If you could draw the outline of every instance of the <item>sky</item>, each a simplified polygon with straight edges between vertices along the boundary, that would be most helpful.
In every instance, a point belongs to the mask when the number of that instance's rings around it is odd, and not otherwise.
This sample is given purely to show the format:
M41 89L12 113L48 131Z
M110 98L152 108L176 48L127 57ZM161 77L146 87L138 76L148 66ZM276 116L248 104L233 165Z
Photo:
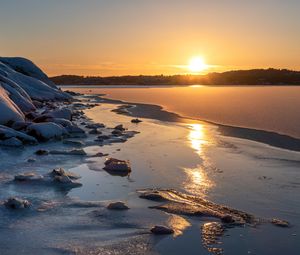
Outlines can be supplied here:
M199 56L205 60L207 68L204 72L257 68L285 68L300 70L300 0L294 0L108 0L0 0L0 56L22 56L30 59L38 65L50 76L68 74L107 76L114 75L128 75L181 74L190 72L186 67L191 58Z

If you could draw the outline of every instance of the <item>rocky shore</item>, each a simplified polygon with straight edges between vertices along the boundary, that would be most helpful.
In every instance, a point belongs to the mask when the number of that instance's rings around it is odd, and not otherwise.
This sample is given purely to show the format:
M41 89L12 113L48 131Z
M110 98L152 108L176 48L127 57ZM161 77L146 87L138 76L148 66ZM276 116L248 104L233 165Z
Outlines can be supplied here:
M172 189L138 189L134 196L143 203L141 212L123 200L115 199L107 201L101 199L94 201L67 197L68 192L77 188L85 188L82 176L74 172L66 165L53 168L45 169L47 162L51 160L51 166L67 160L73 168L77 164L97 164L95 171L104 171L113 178L120 178L125 177L131 182L130 175L139 169L126 157L119 158L114 155L98 150L104 146L111 146L125 143L140 133L135 130L128 130L127 125L143 125L142 120L135 118L130 118L129 124L121 123L114 125L107 125L107 118L99 123L87 117L83 112L100 106L101 100L98 96L90 95L84 95L70 91L62 91L56 87L40 69L28 60L20 58L0 58L0 145L1 151L6 151L11 154L15 151L30 151L30 155L25 153L23 164L26 166L17 172L0 173L0 181L11 196L1 195L0 202L0 213L5 224L12 219L5 221L6 217L15 217L15 213L21 212L15 227L26 223L25 219L29 212L40 220L42 225L46 222L52 227L51 219L55 221L55 225L59 227L83 229L90 231L95 230L95 221L101 222L101 226L105 231L110 228L112 232L117 228L122 232L125 227L135 232L130 234L123 234L130 238L131 245L133 240L147 235L160 236L168 235L175 236L190 224L182 217L191 217L197 221L208 218L213 219L201 227L203 246L212 254L222 254L223 250L217 247L219 238L223 237L225 230L235 227L245 227L254 228L258 225L270 223L280 227L291 227L289 222L275 218L271 219L263 219L246 212L242 211L207 200L198 196L194 196ZM177 220L170 225L156 218L155 211L167 213L162 217L171 216ZM77 250L71 244L70 254L84 254L88 251L83 245ZM114 112L128 115L127 109L132 105L118 105ZM144 244L152 243L148 240L139 240L137 247L131 247L129 252L136 251ZM22 192L31 189L33 196L21 196ZM148 245L143 251L137 254L150 254ZM149 141L144 145L149 147L154 146L148 137ZM57 223L59 217L66 217L64 222ZM67 224L70 218L75 226L71 226ZM40 212L47 216L37 216ZM38 172L33 169L44 168ZM151 225L148 221L147 217L151 218ZM111 191L119 187L112 187ZM59 195L54 193L59 190ZM118 147L116 151L122 150Z

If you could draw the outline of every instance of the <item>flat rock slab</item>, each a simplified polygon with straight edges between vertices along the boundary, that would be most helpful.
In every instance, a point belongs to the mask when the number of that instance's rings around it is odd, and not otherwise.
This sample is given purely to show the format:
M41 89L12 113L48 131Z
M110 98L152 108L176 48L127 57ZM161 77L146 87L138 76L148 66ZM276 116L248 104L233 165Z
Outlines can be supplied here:
M169 213L185 215L190 216L199 216L212 217L220 219L223 224L228 225L246 225L254 226L260 223L264 222L268 222L278 226L284 227L288 227L289 223L285 221L277 219L270 220L262 219L257 218L250 214L224 205L217 204L208 200L204 199L200 197L182 193L174 190L165 190L149 189L147 190L140 190L139 193L141 198L161 202L161 204L154 206L152 206L149 208L162 210Z

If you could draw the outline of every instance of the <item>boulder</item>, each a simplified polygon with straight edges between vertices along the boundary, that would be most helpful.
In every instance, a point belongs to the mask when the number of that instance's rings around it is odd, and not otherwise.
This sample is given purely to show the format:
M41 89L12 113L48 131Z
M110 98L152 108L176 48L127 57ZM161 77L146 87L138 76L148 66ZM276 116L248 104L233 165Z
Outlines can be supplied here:
M61 126L57 124L50 122L46 122L42 123L36 123L31 125L27 127L27 133L32 136L36 137L38 140L43 141L47 141L53 139L60 139L64 136L68 134L68 132Z
M25 172L27 173L22 173L15 175L14 180L17 181L21 182L32 181L38 181L43 180L43 176L39 175L35 174L37 173L29 172Z
M116 136L122 136L123 132L117 129L116 129L111 132L111 133Z
M71 121L63 118L49 118L49 122L50 121L57 124L62 126L66 128L67 127L72 126L73 124Z
M87 123L86 128L91 129L103 128L106 126L104 124L100 123L91 123L93 124L88 124Z
M0 84L0 107L1 111L0 120L0 124L6 124L12 121L12 122L19 121L24 121L24 115L17 105L9 98L8 93L1 85L1 82ZM1 69L1 65L0 67ZM1 74L0 76L1 78Z
M54 118L60 118L68 120L72 120L72 112L71 110L67 108L62 108L64 109L60 109L46 113L47 116Z
M138 124L139 123L143 121L137 118L136 119L132 119L131 122L134 123Z
M151 227L151 232L156 235L166 235L173 234L174 232L174 230L168 227L160 225L158 225L154 226L152 229Z
M271 223L277 226L286 228L289 227L290 227L289 221L288 223L287 221L274 218L271 220Z
M226 223L230 223L228 224L233 223L235 222L234 218L230 215L225 215L221 217L222 222Z
M22 147L23 145L23 144L19 139L15 137L10 137L12 138L9 138L5 140L0 140L0 144L1 146L14 147Z
M14 122L11 126L11 128L18 131L22 131L26 130L27 127L32 124L32 122L20 121L16 121L18 122Z
M56 176L54 177L54 181L55 181L60 184L64 185L68 187L78 187L82 186L82 184L78 182L72 180L72 179L65 175L61 176Z
M125 131L125 129L122 124L118 125L113 128L116 130L122 131Z
M66 176L70 178L71 179L78 179L81 177L69 171L67 171L62 168L56 168L58 169L54 169L48 174L53 177L62 176Z
M72 150L68 150L70 151L64 150L65 151L56 150L52 150L49 152L50 154L61 155L74 155L83 156L87 155L85 151L82 149L74 149Z
M84 135L85 133L85 131L81 128L73 124L72 126L69 126L65 128L67 131L68 132L71 134L77 134Z
M107 158L105 162L105 166L106 167L102 168L110 173L120 175L128 175L131 171L131 167L129 161L116 159L114 158Z
M44 155L48 155L49 153L49 151L48 150L40 149L36 151L35 154L40 156Z
M20 88L29 96L31 100L36 100L42 102L42 101L57 100L68 100L72 97L66 93L59 90L52 82L53 86L50 86L43 81L35 77L31 77L32 72L28 72L29 66L34 67L33 63L28 60L24 59L18 63L17 68L15 64L17 59L7 58L0 58L0 79L4 78L6 79L5 83L14 82ZM19 93L25 99L24 92L22 95L19 90L17 90Z
M97 129L91 129L89 132L89 134L102 134L102 132Z
M97 139L106 140L112 138L110 136L106 135L101 135L97 137Z
M20 132L8 127L1 125L0 126L0 140L5 140L9 138L15 137L16 138L23 142L25 144L36 144L38 143L36 139L35 138L24 133Z
M12 197L8 199L4 202L4 204L5 206L10 209L21 209L28 208L30 206L30 202L28 200L24 200L16 197Z
M125 203L121 201L116 201L118 202L113 202L108 205L107 208L107 209L112 210L128 210L129 208Z

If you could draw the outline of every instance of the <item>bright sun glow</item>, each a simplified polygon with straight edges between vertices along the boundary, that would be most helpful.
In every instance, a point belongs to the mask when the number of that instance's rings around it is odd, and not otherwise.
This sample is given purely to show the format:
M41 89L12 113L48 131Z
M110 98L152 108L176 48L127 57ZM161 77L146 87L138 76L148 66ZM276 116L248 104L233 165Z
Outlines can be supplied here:
M191 72L198 73L203 71L207 69L208 67L208 65L207 65L202 57L193 57L189 62L188 68Z

